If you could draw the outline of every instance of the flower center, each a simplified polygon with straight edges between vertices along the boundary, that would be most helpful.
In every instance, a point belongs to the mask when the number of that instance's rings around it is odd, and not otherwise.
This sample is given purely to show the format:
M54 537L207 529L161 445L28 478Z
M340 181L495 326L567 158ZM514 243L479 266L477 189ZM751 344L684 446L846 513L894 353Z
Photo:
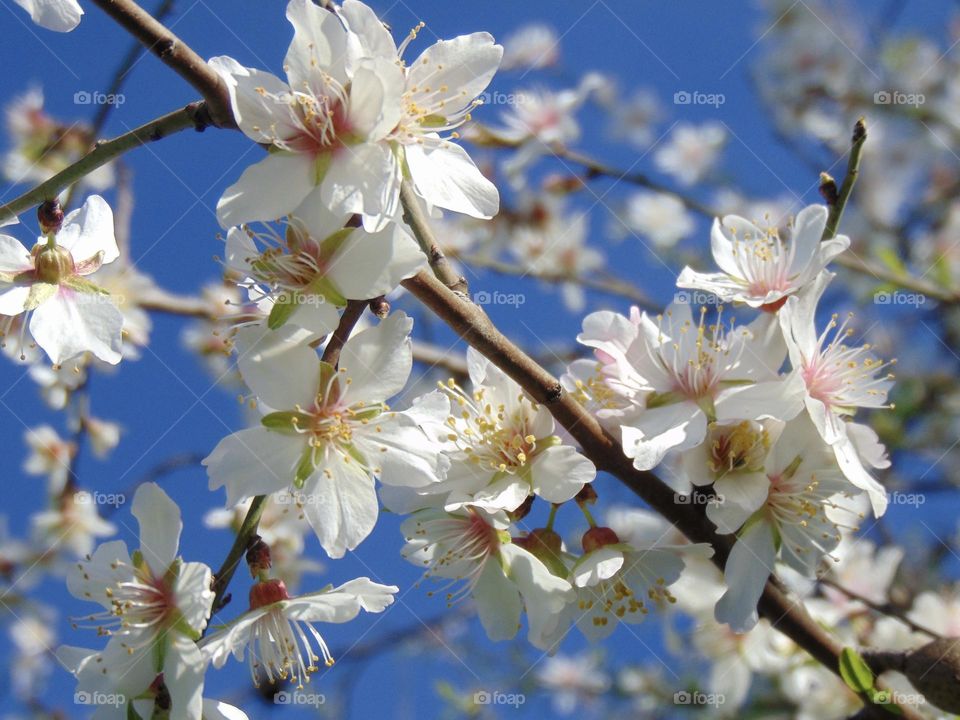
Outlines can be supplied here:
M75 274L76 266L70 251L56 244L35 246L32 252L34 259L34 266L37 279L41 282L54 284L58 284L65 278Z

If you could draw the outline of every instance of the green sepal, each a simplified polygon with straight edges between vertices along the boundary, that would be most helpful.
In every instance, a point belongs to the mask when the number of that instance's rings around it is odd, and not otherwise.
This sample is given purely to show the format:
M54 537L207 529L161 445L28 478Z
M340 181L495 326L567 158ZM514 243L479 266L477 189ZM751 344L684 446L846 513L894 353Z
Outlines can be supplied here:
M868 665L853 647L845 647L840 654L839 663L839 669L841 677L850 689L859 694L869 694L875 691L874 677Z
M297 300L298 298L296 294L284 294L277 298L268 317L267 324L269 329L276 330L283 326L295 311L298 305Z

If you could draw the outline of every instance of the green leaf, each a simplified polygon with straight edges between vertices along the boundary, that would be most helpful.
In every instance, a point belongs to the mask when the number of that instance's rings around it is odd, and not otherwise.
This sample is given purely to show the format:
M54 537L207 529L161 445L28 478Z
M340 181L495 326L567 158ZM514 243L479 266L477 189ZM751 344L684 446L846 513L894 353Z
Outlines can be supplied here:
M839 669L842 678L849 688L859 694L871 694L875 692L874 677L868 665L854 648L846 646L841 653L839 661Z

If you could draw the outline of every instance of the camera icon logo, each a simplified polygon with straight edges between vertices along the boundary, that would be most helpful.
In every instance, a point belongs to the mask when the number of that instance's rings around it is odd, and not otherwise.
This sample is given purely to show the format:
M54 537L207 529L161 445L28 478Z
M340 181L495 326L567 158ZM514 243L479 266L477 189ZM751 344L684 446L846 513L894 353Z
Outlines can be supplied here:
M473 694L473 701L475 705L489 705L491 702L491 696L489 692L483 691L479 691Z

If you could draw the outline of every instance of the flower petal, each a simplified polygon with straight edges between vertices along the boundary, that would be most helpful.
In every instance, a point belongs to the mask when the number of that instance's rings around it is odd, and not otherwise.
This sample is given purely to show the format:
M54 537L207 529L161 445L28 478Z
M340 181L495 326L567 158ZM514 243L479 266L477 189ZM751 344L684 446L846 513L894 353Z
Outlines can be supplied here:
M458 145L445 141L440 146L431 148L420 144L404 145L405 157L417 194L429 203L438 207L482 219L490 219L499 212L499 194L495 185L481 173L465 150Z

